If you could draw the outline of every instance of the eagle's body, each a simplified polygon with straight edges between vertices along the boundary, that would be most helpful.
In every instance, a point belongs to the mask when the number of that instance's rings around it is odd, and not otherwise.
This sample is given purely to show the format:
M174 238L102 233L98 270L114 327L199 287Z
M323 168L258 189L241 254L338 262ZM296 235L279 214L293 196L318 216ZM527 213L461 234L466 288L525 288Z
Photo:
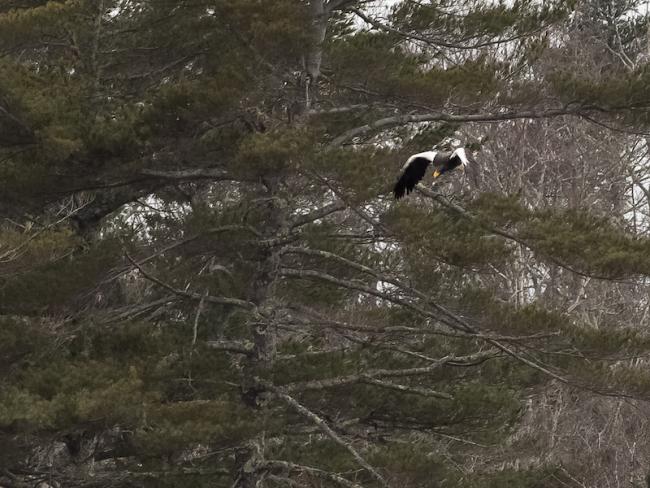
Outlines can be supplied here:
M406 162L401 171L400 176L394 188L393 192L396 199L402 198L405 194L409 194L426 173L427 168L432 164L434 168L434 178L459 167L463 169L470 164L464 148L459 148L450 152L428 151L412 155Z

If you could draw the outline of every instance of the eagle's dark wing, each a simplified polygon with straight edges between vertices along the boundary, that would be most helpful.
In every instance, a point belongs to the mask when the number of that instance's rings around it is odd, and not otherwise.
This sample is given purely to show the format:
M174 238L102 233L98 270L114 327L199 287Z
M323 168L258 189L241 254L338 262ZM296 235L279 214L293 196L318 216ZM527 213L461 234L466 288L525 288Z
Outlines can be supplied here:
M463 160L459 155L455 154L453 154L451 158L449 160L448 166L448 170L452 170L459 167L463 164Z
M396 200L402 198L405 194L409 194L414 189L416 185L424 176L428 167L432 161L424 157L413 157L415 158L409 159L402 170L400 177L394 187L393 192Z

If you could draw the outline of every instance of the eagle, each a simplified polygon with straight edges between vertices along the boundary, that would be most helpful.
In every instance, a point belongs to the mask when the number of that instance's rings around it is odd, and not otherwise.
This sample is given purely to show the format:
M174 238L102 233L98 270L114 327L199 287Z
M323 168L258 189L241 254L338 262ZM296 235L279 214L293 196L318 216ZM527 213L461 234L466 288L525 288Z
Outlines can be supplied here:
M427 169L432 163L434 168L433 177L437 178L443 174L458 168L464 171L469 165L470 160L465 149L461 147L450 152L428 151L412 155L408 159L401 170L399 178L394 187L393 191L395 199L400 199L406 194L411 193L417 184L425 175Z

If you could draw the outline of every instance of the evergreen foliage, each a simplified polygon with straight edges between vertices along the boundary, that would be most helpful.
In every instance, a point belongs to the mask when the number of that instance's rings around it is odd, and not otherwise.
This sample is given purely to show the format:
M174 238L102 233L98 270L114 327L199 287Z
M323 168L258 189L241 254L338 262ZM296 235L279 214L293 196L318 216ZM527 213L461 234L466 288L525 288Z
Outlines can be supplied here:
M647 20L630 2L484 2L479 0L383 3L351 0L230 0L179 2L155 0L32 0L0 4L0 443L0 486L225 487L299 486L518 487L601 486L575 457L565 462L544 444L543 432L526 433L533 402L558 387L572 395L648 397L650 382L643 359L649 350L646 278L650 275L650 241L636 214L643 181L622 155L630 140L644 149L648 107ZM448 146L457 137L476 151L482 185L455 174L397 204L390 198L391 183L409 153ZM532 146L537 129L560 139L553 154ZM640 485L645 476L636 460L623 477ZM565 194L568 181L598 199ZM598 53L584 39L602 39L610 51ZM589 164L581 167L575 153L589 154ZM518 123L534 135L517 139ZM601 179L589 180L589 167Z

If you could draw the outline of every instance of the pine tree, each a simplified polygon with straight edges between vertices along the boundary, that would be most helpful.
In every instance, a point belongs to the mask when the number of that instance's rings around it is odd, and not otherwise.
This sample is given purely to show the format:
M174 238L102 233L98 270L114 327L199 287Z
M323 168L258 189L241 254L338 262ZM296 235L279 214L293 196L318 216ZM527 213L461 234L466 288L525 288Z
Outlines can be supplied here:
M592 476L575 453L568 461L545 449L542 436L525 430L536 410L524 407L527 396L555 391L595 398L610 395L647 396L649 378L637 361L650 347L642 329L629 325L645 316L617 296L643 297L644 277L650 274L650 240L628 226L625 180L612 181L609 169L629 141L599 126L641 133L646 125L648 73L641 48L647 20L622 7L601 22L601 2L410 2L382 8L381 2L330 0L147 1L71 0L11 2L0 10L0 149L1 153L0 304L2 376L0 392L0 480L6 485L93 486L566 486ZM393 204L389 189L407 155L459 137L469 140L485 172L481 189L454 176L432 190L422 188L403 203ZM608 42L611 58L595 52L585 38L626 33ZM549 150L523 138L549 133L558 157L543 159ZM581 156L594 168L577 192ZM619 310L617 319L591 312L596 307ZM641 482L645 474L634 468L628 474Z

